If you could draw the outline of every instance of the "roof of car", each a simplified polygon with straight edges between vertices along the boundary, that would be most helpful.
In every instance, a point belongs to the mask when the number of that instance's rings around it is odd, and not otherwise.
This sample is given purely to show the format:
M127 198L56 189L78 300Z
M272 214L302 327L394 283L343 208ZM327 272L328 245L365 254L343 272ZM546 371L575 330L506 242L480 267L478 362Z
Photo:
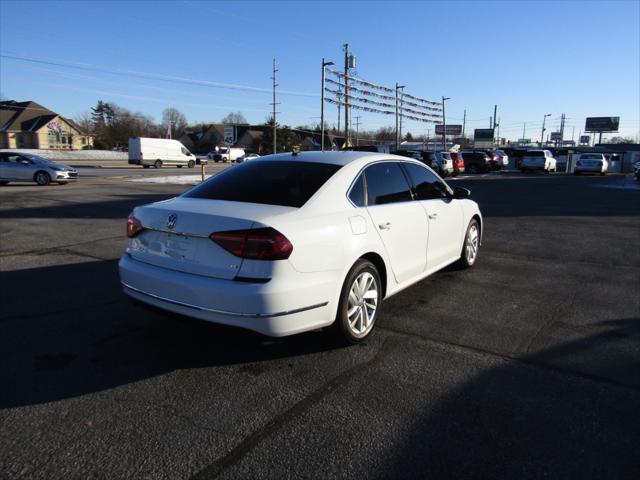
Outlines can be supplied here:
M260 157L260 161L278 160L281 161L300 161L341 165L345 165L360 160L396 159L400 161L405 161L410 158L396 155L374 152L346 151L305 151L295 155L290 152L264 156Z

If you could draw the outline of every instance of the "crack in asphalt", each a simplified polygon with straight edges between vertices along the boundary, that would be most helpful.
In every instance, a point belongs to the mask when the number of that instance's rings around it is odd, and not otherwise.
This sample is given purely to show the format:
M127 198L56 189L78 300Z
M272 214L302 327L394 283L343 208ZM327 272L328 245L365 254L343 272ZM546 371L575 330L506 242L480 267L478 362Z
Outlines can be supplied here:
M285 411L277 415L267 422L263 427L247 436L235 447L225 455L190 477L190 480L204 480L216 478L226 470L239 462L265 439L317 404L333 391L348 382L359 373L365 371L381 361L385 357L399 344L398 337L391 336L386 338L373 357L348 369L327 382L296 403Z
M376 325L376 329L383 330L400 335L420 340L426 343L430 343L435 345L451 347L457 350L461 353L467 353L472 352L479 355L499 359L508 362L512 362L531 367L545 371L558 373L579 378L601 384L623 388L636 392L640 392L640 387L612 380L598 375L581 372L568 368L536 362L530 359L520 357L516 357L487 350L481 348L433 338L421 334L399 330L391 327Z
M6 253L1 253L0 258L15 256L28 255L45 255L49 253L53 253L59 250L67 249L72 247L89 244L106 240L122 239L125 235L121 234L120 235L107 237L70 244L31 250L14 252ZM101 261L105 259L100 258Z

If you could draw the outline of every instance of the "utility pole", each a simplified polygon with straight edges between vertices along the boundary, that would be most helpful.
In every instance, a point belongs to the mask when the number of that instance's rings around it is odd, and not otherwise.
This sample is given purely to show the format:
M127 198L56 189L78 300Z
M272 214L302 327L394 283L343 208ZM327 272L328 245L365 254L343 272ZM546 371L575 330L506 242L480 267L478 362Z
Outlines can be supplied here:
M493 118L494 117L490 116L489 121L489 128L493 128Z
M463 117L462 134L463 139L465 135L466 117L466 108L464 111Z
M349 92L348 88L349 72L349 55L348 50L349 46L347 42L344 45L344 63L345 97L345 119L344 123L345 129L345 147L349 147Z
M497 129L497 135L495 135L493 136L497 139L497 143L495 140L494 143L497 146L499 146L500 142L500 123L501 123L499 118L496 125L494 120L494 127L498 128Z
M279 84L276 84L276 72L278 71L276 68L276 61L274 57L273 62L273 71L272 75L273 85L273 99L272 103L273 111L272 116L273 114L273 154L277 153L277 138L276 105L279 103L276 103L276 88Z
M396 82L395 95L395 109L396 131L396 150L399 150L400 142L399 133L399 101L398 92L399 90L404 88L406 86L401 86L397 83Z
M321 151L324 151L325 147L325 132L324 115L325 93L325 78L326 74L325 67L335 64L332 62L325 62L324 57L322 60L322 83L321 90L322 88L321 95Z
M443 151L446 151L446 122L445 105L445 101L450 99L450 97L446 97L442 96L443 127L442 140Z
M496 129L497 113L497 105L494 105L493 123L493 124L492 128Z
M399 130L400 142L402 142L402 138L403 118L403 97L404 95L403 90L400 95L400 110L399 115L400 113L399 122Z
M523 140L527 137L525 137L526 133L526 122L524 122L523 127L523 131L522 138Z
M562 115L561 113L561 117L560 136L560 142L559 146L561 147L563 145L564 135L565 116L564 112ZM558 147L558 145L555 146Z
M354 117L356 120L355 124L356 128L356 132L355 143L357 147L358 145L358 138L360 121L361 116L356 116Z

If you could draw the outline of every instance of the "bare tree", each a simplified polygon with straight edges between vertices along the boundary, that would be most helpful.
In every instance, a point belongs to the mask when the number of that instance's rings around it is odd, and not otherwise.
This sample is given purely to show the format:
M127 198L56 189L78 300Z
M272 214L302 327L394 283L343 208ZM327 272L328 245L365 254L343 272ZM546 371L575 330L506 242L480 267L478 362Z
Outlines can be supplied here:
M162 125L165 131L167 131L170 125L171 126L173 138L178 138L182 135L184 131L187 126L187 121L185 116L179 111L172 107L163 110L162 119Z
M92 133L93 131L94 123L92 115L90 111L85 111L76 114L73 118L74 122L80 126L82 130L86 133Z
M228 114L223 118L221 123L226 124L235 124L233 125L242 124L248 124L248 122L242 113L238 111L239 112L231 112Z

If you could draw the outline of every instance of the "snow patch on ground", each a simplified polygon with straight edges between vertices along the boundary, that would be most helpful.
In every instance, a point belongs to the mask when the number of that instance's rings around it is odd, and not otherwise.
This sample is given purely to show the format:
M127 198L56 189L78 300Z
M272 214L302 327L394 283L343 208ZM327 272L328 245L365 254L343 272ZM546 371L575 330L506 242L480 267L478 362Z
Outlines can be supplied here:
M195 185L202 182L201 175L177 175L172 176L158 176L129 179L130 182L145 183L171 184L188 185ZM211 175L205 175L205 179L211 177Z

